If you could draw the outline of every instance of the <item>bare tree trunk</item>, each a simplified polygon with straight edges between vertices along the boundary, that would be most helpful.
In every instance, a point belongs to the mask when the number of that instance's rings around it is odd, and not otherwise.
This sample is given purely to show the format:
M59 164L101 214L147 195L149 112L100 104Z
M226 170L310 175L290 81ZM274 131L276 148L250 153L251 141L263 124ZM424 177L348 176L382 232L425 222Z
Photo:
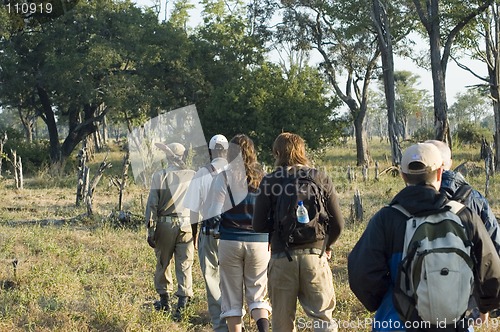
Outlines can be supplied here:
M34 123L36 120L37 116L23 115L23 114L21 106L18 106L17 109L18 109L18 113L25 135L25 137L29 143L33 143L33 131Z
M362 199L360 193L358 189L356 189L353 199L353 203L351 205L351 219L354 221L358 222L363 220L363 206Z
M500 169L500 52L500 28L499 5L495 3L491 7L491 14L493 17L493 25L492 30L488 29L485 29L485 36L487 48L486 52L489 60L487 63L488 68L490 92L493 102L493 106L495 125L494 134L495 166L495 170Z
M493 153L489 146L490 145L486 143L486 148L485 155L486 153L485 162L485 170L486 176L485 189L484 196L487 197L489 196L490 174L495 171L491 169L491 165L494 163L493 158Z
M101 152L102 150L103 143L102 142L102 138L100 132L99 127L98 125L98 130L92 134L93 140L94 140L94 144L96 152Z
M14 171L16 189L23 189L23 178L22 161L20 156L18 159L17 152L18 151L13 150L11 150L12 157L11 161Z
M76 206L79 206L81 202L85 199L88 189L88 181L89 169L86 165L87 157L86 150L85 146L79 151L78 158L78 176L77 183L76 202Z
M435 139L450 143L447 144L451 145L450 139L449 122L447 116L447 110L448 108L446 98L444 78L443 73L433 71L434 91L434 111L435 121L434 125L435 129Z
M408 125L408 118L407 116L403 116L401 123L402 131L402 136L405 140L409 138Z
M105 145L109 144L108 143L109 135L109 131L107 121L107 116L104 116L102 122L102 143Z
M50 158L53 163L59 162L61 159L61 148L59 140L59 136L57 128L57 124L55 118L54 111L52 110L52 106L50 98L47 92L40 86L37 87L37 92L40 99L40 103L42 104L42 119L46 124L49 135L50 147Z
M387 109L388 129L388 133L391 146L392 165L399 165L401 160L402 154L397 135L397 127L395 103L395 94L394 63L392 45L392 38L390 25L384 5L382 4L380 0L373 0L373 20L377 31L382 61L384 85Z
M495 126L494 139L495 161L495 169L498 170L500 169L500 159L499 161L500 155L500 102L496 99L493 103L494 114ZM496 98L500 97L500 92L496 91ZM500 88L497 86L496 90Z
M93 160L95 155L95 142L92 135L88 135L83 141L86 149L87 160Z
M434 101L435 129L436 139L447 142L450 147L452 146L450 129L447 115L448 109L446 94L445 81L448 60L449 60L452 46L457 35L466 25L489 7L493 2L493 0L487 0L483 2L479 2L477 6L472 6L467 10L462 17L458 17L456 25L444 36L442 36L440 16L443 14L439 5L441 0L427 0L423 3L419 0L412 0L421 22L425 28L429 37L431 68L432 72Z
M120 183L119 192L119 198L118 209L120 212L123 208L123 203L122 205L123 197L123 193L126 186L127 178L128 180L128 170L130 163L130 156L128 152L127 152L124 158L123 163L123 168L122 175Z
M18 189L23 189L24 187L24 183L23 170L21 157L19 156L18 160L16 163L17 170L19 179L19 185Z
M86 198L87 208L87 215L92 217L93 213L93 195L98 184L105 170L111 167L112 165L113 164L106 162L107 156L106 156L100 165L99 168L96 173L92 179Z
M337 80L336 67L329 57L327 50L323 48L320 42L317 48L325 62L324 64L325 72L337 95L348 107L353 121L355 132L357 159L357 166L362 166L370 162L369 158L367 136L365 128L365 121L367 109L368 91L374 69L377 65L377 61L380 55L380 51L377 47L373 53L366 66L362 80L354 74L354 68L347 69L347 82L345 88L345 94L341 88ZM317 24L315 27L320 33L315 36L321 41L321 27ZM363 82L361 87L357 85L359 81Z
M12 158L11 162L13 166L14 171L14 175L16 188L19 188L19 177L17 171L17 164L16 166L17 160L17 152L13 150L11 150Z
M2 176L2 170L4 155L4 146L8 138L7 136L7 132L4 132L0 137L0 179Z
M364 127L364 116L359 115L359 117L354 119L355 136L356 142L357 162L357 166L361 166L369 164L369 159L368 146L367 135L366 131ZM358 113L362 113L361 111Z
M441 58L440 29L439 25L440 21L436 18L431 26L431 30L428 31L430 42L430 50L433 85L434 110L435 122L435 138L448 143L449 130L449 125L447 115L448 109L445 82L445 74L446 66L442 67ZM437 1L433 1L435 5L437 8ZM451 147L451 142L449 144Z

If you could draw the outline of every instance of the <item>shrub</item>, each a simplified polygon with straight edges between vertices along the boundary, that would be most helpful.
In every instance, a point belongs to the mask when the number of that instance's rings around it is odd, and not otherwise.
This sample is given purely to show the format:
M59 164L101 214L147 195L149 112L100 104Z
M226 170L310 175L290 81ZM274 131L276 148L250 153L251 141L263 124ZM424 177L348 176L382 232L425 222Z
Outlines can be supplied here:
M412 137L415 142L422 142L430 139L434 139L435 135L434 130L432 127L422 127L418 129L413 133Z
M10 136L6 143L4 149L4 153L9 157L7 158L12 158L11 150L16 151L18 157L21 157L22 162L23 166L23 172L26 174L35 174L37 170L46 165L50 163L49 142L47 141L38 141L31 143L29 143L21 139L11 139Z
M457 140L462 143L470 144L477 143L481 143L482 138L484 138L488 141L491 141L493 136L492 132L488 129L472 123L460 123L454 135L455 140Z

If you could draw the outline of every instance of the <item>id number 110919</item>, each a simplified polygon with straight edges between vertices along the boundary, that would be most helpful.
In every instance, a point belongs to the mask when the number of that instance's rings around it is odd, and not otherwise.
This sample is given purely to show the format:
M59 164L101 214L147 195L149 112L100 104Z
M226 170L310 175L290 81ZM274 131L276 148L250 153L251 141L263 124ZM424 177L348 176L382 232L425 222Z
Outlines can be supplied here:
M24 2L22 3L8 3L5 5L9 14L12 13L25 15L29 15L37 13L42 14L50 14L54 8L50 2L44 3Z

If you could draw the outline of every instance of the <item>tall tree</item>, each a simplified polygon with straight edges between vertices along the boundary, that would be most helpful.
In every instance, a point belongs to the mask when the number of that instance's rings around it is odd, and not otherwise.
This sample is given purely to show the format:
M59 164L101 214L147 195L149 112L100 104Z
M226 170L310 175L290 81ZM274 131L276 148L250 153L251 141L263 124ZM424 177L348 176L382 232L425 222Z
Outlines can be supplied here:
M474 124L479 125L480 121L484 119L486 115L491 114L490 102L486 96L482 92L477 89L470 89L463 93L457 93L455 102L450 107L450 119L454 120L455 126L463 122L474 122Z
M190 44L185 32L166 23L160 24L151 10L142 11L129 2L106 1L102 2L81 2L73 9L50 21L42 21L19 30L1 41L0 100L13 106L15 101L12 96L26 96L25 100L34 100L34 105L46 124L50 135L51 158L54 162L66 159L81 141L96 131L106 115L112 120L123 118L130 121L136 118L149 116L192 102L193 91L197 91L187 65L190 50L186 45ZM60 143L58 126L68 126L68 134Z
M500 5L499 1L493 1L488 10L484 12L471 36L465 40L464 46L470 49L472 58L482 61L486 66L488 75L485 77L477 73L465 64L454 58L458 66L472 74L485 83L478 86L488 92L492 101L495 127L494 128L495 170L500 170Z
M414 29L415 21L410 13L407 6L393 1L377 0L372 0L372 18L377 35L381 54L383 85L385 94L387 113L388 130L391 149L392 161L393 165L399 165L401 158L401 148L398 139L398 126L396 118L396 99L395 88L394 65L394 59L395 47L403 51L407 50L406 44L400 42Z
M183 29L187 32L188 30L188 23L190 16L188 11L196 7L188 0L179 0L174 2L174 7L172 11L171 15L169 19L169 22L172 26Z
M282 24L278 26L277 39L287 42L295 42L296 48L314 49L320 54L322 61L321 66L336 95L348 106L350 115L355 129L357 160L357 165L365 165L370 163L365 123L368 99L368 88L377 68L380 51L378 44L378 37L373 28L371 17L371 7L367 7L365 1L329 2L288 1L283 3L282 11L283 15ZM341 81L345 81L343 89Z
M198 28L197 36L198 55L196 59L206 78L209 88L197 106L204 129L210 135L217 132L222 132L229 136L242 132L246 133L254 139L258 149L262 152L262 157L270 161L270 146L277 135L283 130L296 132L304 137L312 149L321 148L337 136L341 123L336 120L336 109L339 104L338 99L331 96L331 91L317 70L305 65L294 64L284 67L270 63L263 58L266 51L265 44L269 35L262 27L268 16L268 10L255 1L250 7L245 5L240 1L204 1L203 24Z
M206 81L205 89L198 95L197 106L202 124L207 131L212 132L218 128L227 127L221 123L215 123L214 118L217 114L237 113L239 110L227 104L223 105L213 101L218 98L218 96L230 91L235 94L233 98L238 98L238 92L235 87L244 88L241 84L241 80L248 76L248 72L253 68L257 68L264 63L264 49L262 35L256 33L251 24L252 18L247 6L240 1L202 0L203 8L202 15L203 23L198 26L195 36L196 40L196 47L192 61L198 64L199 69ZM226 101L231 98L228 93ZM236 114L228 114L230 118Z
M396 71L395 74L396 108L396 112L398 121L401 125L401 131L403 139L407 139L409 135L408 130L410 117L417 117L419 113L426 108L425 102L426 100L426 90L418 89L415 87L418 82L419 76L407 71Z
M415 7L416 11L428 37L430 49L430 63L432 72L436 139L451 143L451 134L449 129L448 110L445 81L447 65L449 60L454 42L458 34L473 20L490 6L494 0L466 0L412 0Z
M384 88L387 108L388 130L389 139L391 146L391 155L393 165L399 165L402 155L397 134L396 112L395 105L394 70L394 63L392 42L392 36L390 23L386 9L383 3L379 0L373 0L373 21L377 32L382 61Z

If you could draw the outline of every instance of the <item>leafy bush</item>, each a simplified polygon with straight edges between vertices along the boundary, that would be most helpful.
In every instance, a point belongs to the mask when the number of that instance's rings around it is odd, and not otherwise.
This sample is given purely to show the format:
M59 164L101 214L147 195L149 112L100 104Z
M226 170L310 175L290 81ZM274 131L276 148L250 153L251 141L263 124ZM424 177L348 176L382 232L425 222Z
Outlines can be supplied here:
M414 132L412 136L413 140L417 142L422 142L426 140L433 139L435 135L432 127L421 127Z
M3 137L6 132L8 140L7 141L11 140L16 141L22 140L23 138L23 133L15 129L4 124L1 124L0 127L0 134L3 139Z
M16 151L18 157L21 157L22 162L23 166L23 174L35 174L41 167L50 163L49 142L47 141L38 141L31 143L29 143L21 139L12 139L9 137L6 143L4 148L4 152L10 160L13 156L12 155L11 150Z
M488 129L472 123L460 123L454 135L455 140L457 140L462 143L470 144L477 143L481 143L481 141L484 137L487 141L492 141L493 136L492 131Z

